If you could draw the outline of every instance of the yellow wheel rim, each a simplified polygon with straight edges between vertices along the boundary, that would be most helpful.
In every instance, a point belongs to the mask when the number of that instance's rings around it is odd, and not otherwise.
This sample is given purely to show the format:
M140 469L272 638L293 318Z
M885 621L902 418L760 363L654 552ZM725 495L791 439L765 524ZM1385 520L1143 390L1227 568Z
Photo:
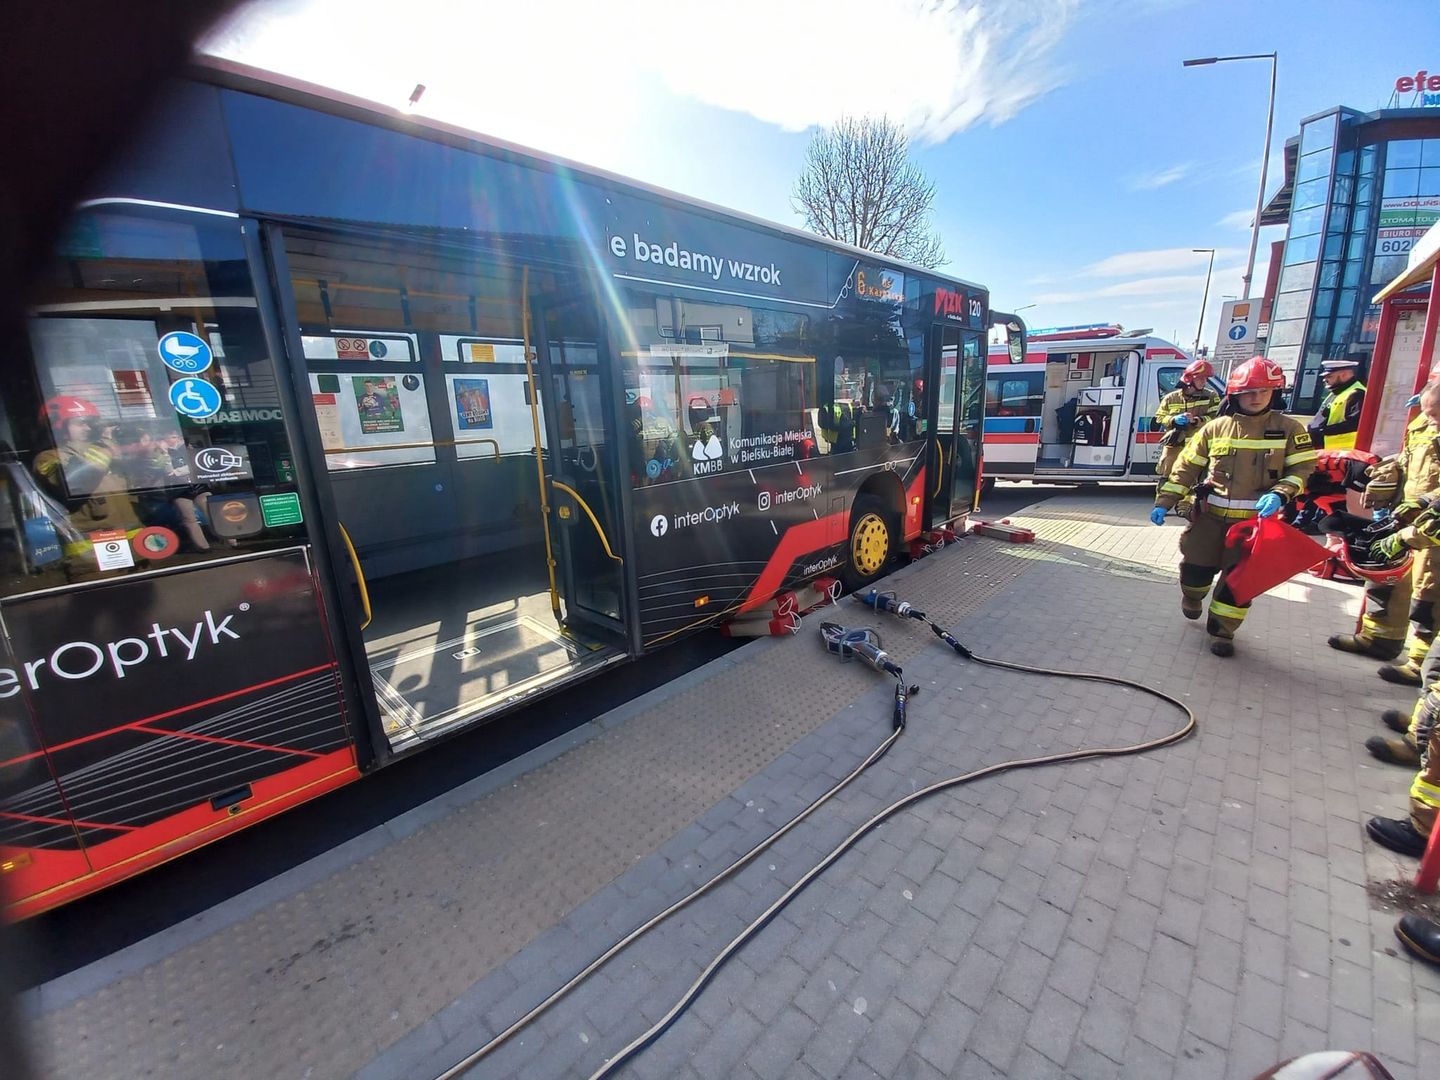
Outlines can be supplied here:
M880 570L888 557L890 540L888 530L882 518L877 513L869 512L861 517L854 530L851 543L851 561L857 572L867 576Z

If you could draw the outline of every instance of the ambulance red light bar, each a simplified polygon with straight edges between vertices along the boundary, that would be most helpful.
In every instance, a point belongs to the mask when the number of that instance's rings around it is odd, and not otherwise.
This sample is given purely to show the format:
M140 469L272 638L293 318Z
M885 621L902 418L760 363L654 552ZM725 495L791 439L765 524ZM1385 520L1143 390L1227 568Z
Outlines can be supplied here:
M1027 332L1026 337L1027 342L1041 341L1116 337L1123 333L1123 327L1117 324L1082 324L1076 325L1041 329Z

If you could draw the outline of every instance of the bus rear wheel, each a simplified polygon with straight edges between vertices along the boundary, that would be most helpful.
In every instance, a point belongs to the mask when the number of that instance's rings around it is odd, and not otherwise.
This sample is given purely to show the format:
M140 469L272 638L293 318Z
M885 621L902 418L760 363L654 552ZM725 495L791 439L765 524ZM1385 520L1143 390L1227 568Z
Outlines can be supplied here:
M852 506L844 576L846 584L853 590L867 585L880 577L893 557L896 548L894 529L884 503L874 496L860 496Z

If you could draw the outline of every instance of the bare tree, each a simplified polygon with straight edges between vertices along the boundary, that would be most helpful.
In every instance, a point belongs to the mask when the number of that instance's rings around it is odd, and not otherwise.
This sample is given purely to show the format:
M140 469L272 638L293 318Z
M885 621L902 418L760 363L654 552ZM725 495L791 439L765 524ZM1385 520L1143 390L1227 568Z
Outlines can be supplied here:
M909 159L908 139L902 126L884 117L843 118L831 127L815 133L807 149L806 164L792 191L792 207L804 216L807 228L821 235L926 267L936 267L946 259L939 236L928 231L929 215L935 192L934 185Z

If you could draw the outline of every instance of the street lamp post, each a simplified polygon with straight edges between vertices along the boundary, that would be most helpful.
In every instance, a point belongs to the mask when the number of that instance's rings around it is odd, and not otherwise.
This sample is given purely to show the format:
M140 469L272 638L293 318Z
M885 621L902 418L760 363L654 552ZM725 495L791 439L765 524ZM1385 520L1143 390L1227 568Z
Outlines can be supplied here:
M1208 292L1216 249L1191 249L1195 253L1209 253L1209 261L1199 318L1193 351L1193 355L1199 355L1203 321L1208 300Z
M1242 299L1249 299L1257 246L1261 212L1263 208L1273 123L1273 114L1278 57L1276 52L1264 54L1252 54L1188 59L1183 61L1183 66L1203 66L1223 62L1249 60L1269 60L1271 67L1270 87L1264 148L1261 167L1260 180L1252 226L1247 267L1243 280Z

